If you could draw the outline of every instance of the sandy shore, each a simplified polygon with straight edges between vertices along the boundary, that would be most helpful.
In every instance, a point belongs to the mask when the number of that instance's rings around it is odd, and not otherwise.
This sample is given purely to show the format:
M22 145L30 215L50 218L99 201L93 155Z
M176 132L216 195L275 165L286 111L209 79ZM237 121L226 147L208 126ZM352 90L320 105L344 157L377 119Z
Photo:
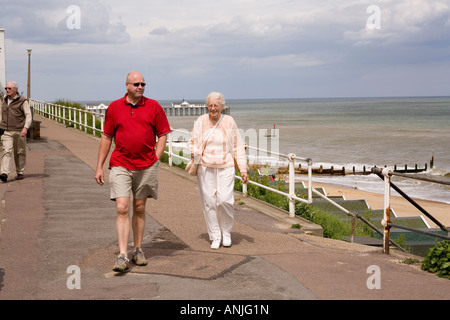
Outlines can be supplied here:
M314 188L323 187L328 196L339 196L343 195L347 200L356 200L365 199L373 210L383 209L384 205L384 195L346 187L324 184L312 182ZM427 217L415 207L402 197L391 195L390 205L398 217L417 216L422 215L429 224L431 228L437 228L436 224ZM437 202L414 199L418 204L445 226L450 226L450 204L448 204ZM307 186L307 182L305 180L305 186Z

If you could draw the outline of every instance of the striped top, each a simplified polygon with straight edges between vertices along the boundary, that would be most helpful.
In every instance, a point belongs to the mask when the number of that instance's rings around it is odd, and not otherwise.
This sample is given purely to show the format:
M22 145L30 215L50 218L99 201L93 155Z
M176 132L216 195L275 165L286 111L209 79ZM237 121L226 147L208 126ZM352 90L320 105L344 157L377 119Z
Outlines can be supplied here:
M225 168L237 166L241 172L247 172L247 167L244 143L240 135L236 124L233 118L228 115L223 115L222 119L218 126L213 130L209 120L209 114L204 114L197 119L194 125L190 140L189 141L189 146L195 162L207 167L220 168ZM208 137L203 154L201 154L203 142Z

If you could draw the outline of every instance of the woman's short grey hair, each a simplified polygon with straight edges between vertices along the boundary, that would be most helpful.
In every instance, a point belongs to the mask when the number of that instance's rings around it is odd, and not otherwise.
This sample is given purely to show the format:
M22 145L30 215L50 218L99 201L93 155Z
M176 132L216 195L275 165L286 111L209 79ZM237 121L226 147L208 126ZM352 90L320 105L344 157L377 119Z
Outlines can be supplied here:
M210 92L206 98L206 103L208 106L210 99L216 98L218 102L218 103L222 105L223 107L225 104L225 100L223 94L218 92Z

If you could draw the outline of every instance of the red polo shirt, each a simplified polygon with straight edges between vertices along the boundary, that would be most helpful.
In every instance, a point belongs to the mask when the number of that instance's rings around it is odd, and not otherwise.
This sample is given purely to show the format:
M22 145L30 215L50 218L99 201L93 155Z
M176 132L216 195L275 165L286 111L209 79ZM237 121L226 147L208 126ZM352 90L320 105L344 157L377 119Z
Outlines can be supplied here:
M156 137L163 136L171 131L167 118L164 111L157 101L143 97L137 105L133 107L126 99L127 93L123 98L115 101L110 104L105 115L104 134L115 139L115 148L110 159L109 168L116 166L120 166L130 170L140 170L145 169L151 166L158 160L155 153Z

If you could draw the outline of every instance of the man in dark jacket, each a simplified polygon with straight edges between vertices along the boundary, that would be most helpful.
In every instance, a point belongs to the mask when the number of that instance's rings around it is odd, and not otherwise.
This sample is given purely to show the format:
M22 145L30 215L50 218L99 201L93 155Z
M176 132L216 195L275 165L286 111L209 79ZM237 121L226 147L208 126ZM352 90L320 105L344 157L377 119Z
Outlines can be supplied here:
M3 152L1 160L0 178L3 182L7 181L10 170L10 163L12 154L14 153L14 157L17 175L17 179L20 180L24 178L24 173L26 162L26 150L27 132L32 123L32 116L30 107L26 98L18 94L18 86L15 80L7 83L5 90L7 94L4 98L1 105L0 120L0 131L3 148Z

